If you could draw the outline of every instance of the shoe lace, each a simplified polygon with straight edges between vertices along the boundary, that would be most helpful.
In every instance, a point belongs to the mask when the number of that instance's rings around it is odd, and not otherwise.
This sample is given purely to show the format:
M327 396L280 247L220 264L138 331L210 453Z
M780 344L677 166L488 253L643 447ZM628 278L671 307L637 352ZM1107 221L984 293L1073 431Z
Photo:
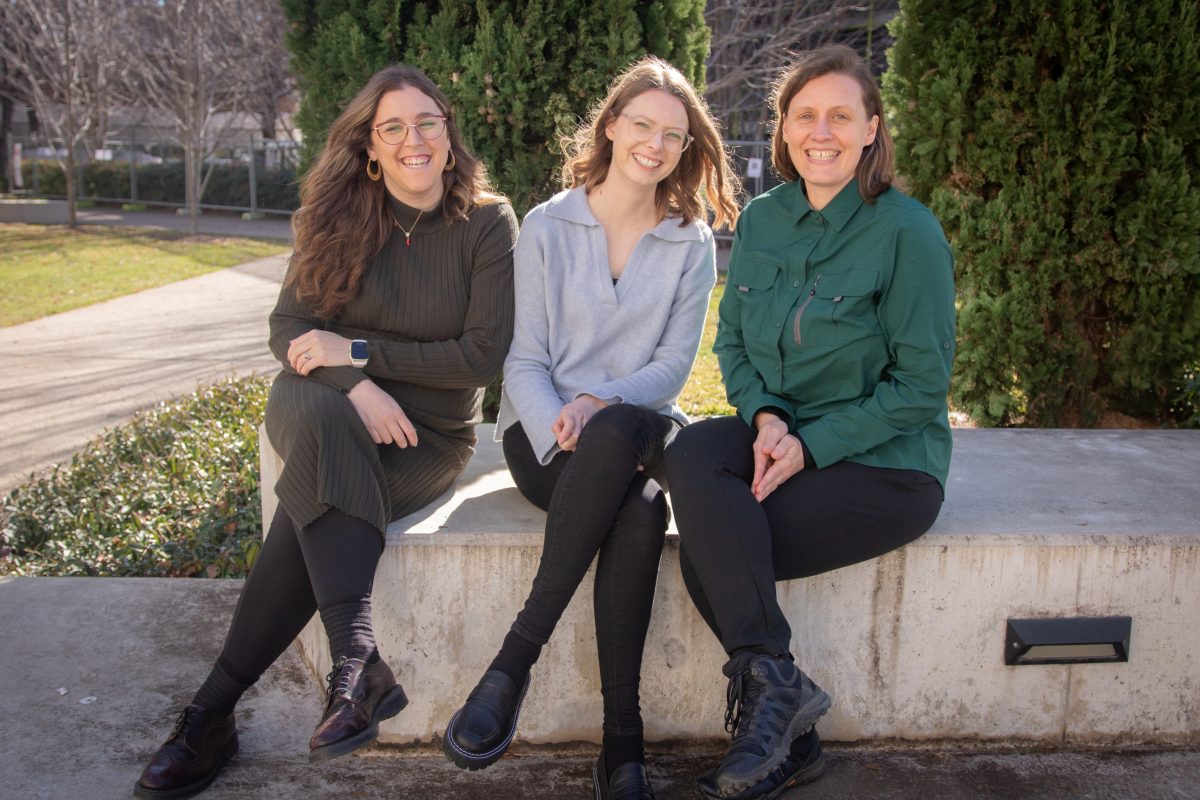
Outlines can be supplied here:
M327 692L330 700L341 692L349 692L352 670L347 668L348 663L348 659L343 656L338 659L333 665L331 670L327 675L325 679L329 686Z
M168 739L173 739L192 724L195 720L199 713L199 709L194 706L189 705L178 715Z
M727 688L727 704L724 721L724 728L733 738L736 734L739 724L742 718L745 701L744 692L744 680L745 670L741 670L730 678Z

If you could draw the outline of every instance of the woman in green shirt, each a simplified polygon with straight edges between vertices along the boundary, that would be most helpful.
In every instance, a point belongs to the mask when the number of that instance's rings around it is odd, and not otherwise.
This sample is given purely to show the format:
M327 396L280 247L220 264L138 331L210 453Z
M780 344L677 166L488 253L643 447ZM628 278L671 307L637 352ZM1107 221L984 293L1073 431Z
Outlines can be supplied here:
M786 786L818 777L824 765L814 723L830 706L830 697L794 665L790 651L791 629L776 600L775 581L811 576L881 555L922 535L940 511L951 448L946 399L954 350L954 296L951 252L938 222L924 206L894 188L893 152L877 84L865 64L848 48L836 46L809 52L782 75L775 93L774 166L786 182L750 202L738 221L714 347L736 416L704 421L683 429L665 455L680 536L683 577L696 606L730 657L723 670L730 680L726 723L734 737L731 750L715 771L699 778L698 789L707 797L744 799L774 796Z

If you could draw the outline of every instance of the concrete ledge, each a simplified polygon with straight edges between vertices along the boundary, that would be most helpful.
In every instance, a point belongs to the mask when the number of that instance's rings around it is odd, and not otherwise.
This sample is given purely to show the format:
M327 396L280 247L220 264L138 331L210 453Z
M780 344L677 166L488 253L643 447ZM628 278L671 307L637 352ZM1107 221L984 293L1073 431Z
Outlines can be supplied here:
M36 198L0 198L0 223L53 224L67 224L69 220L68 206L66 201L52 200Z
M795 629L793 647L803 668L834 696L834 708L819 727L830 740L950 740L1065 744L1195 744L1200 742L1200 698L1193 679L1200 649L1194 621L1200 616L1200 436L1198 432L958 430L946 505L934 530L913 544L878 560L779 586L779 597ZM512 486L490 426L479 426L480 448L454 492L418 513L392 524L375 583L375 621L381 649L405 684L413 704L381 729L383 741L402 743L434 739L488 664L522 603L538 564L544 515L522 499ZM671 535L663 559L643 670L642 703L650 740L702 740L722 737L723 653L692 607L679 576L677 539ZM587 578L537 665L518 734L529 743L598 740L601 712L589 583ZM1123 664L1006 667L1002 661L1004 628L1008 617L1099 615L1132 615L1131 661ZM324 675L330 663L323 633L316 621L300 636L301 649L316 675ZM262 435L264 519L274 512L273 484L282 466Z

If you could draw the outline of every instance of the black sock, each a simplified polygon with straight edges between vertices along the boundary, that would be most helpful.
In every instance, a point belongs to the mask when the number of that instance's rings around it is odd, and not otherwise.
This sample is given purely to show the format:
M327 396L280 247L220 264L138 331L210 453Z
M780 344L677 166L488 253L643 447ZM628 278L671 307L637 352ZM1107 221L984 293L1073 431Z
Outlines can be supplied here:
M488 670L499 670L509 676L519 688L523 684L532 666L540 656L541 646L526 639L514 631L510 631L506 636L501 649L488 667Z
M339 658L357 658L368 660L376 649L371 619L371 604L369 595L364 597L335 603L320 609L320 615L329 639L332 659L336 663Z
M209 675L192 700L192 704L205 708L219 718L229 715L244 692L254 682L244 680L221 655L214 665Z
M631 762L644 763L645 759L643 738L641 734L614 734L604 733L602 738L607 776L610 780L612 775L619 766Z

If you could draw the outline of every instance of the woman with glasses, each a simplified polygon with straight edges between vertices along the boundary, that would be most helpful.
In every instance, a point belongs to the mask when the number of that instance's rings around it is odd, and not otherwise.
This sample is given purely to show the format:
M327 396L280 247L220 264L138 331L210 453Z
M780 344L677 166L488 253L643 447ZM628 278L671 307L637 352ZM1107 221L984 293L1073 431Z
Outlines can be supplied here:
M310 740L310 761L321 761L351 752L375 740L379 722L400 713L408 699L375 646L369 600L388 522L417 510L449 488L472 454L484 388L500 370L511 339L513 320L512 256L517 224L510 206L491 189L483 165L467 151L446 97L424 74L411 67L391 66L373 76L332 124L325 147L303 181L301 207L294 216L295 247L278 302L270 318L270 347L282 364L266 409L267 434L287 463L275 488L280 502L264 544L243 588L224 646L211 672L135 785L139 797L187 797L204 789L238 748L233 712L236 702L319 611L334 662L324 713Z
M676 403L696 355L715 273L713 236L705 218L707 199L720 226L736 218L735 185L717 128L702 100L679 71L657 58L645 58L623 73L567 146L563 192L528 213L515 254L517 313L513 345L508 356L497 433L516 486L528 500L548 511L542 557L529 597L477 687L449 722L443 742L447 757L462 768L481 769L499 759L512 740L534 663L597 553L594 608L604 712L603 747L593 774L597 798L652 798L646 774L638 693L641 661L668 515L662 484L662 450L687 420Z

